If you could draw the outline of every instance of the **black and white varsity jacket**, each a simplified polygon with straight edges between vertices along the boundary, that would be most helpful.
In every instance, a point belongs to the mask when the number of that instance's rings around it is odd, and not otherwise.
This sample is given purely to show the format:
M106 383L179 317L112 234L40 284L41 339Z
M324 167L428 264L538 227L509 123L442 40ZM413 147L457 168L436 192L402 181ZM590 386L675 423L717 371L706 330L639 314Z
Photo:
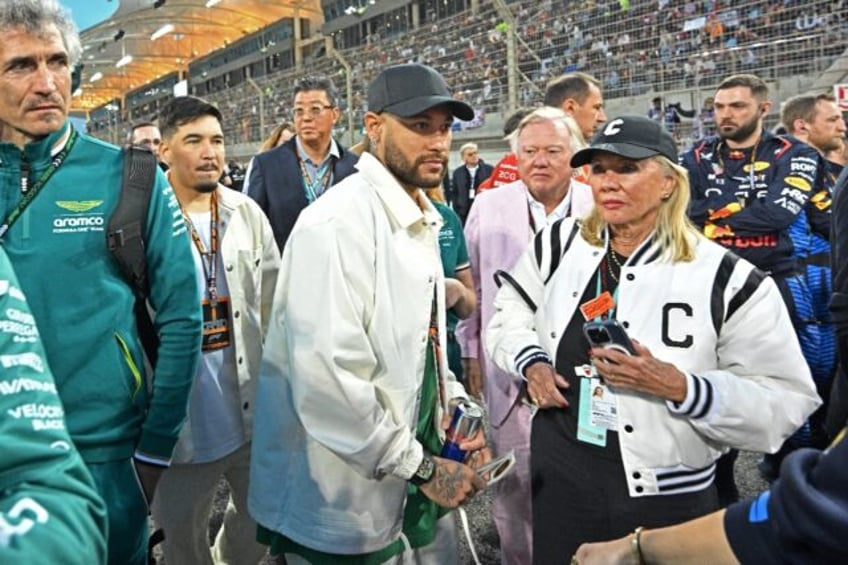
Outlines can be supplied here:
M786 309L774 282L748 262L696 233L696 258L690 262L671 262L650 237L622 266L615 317L627 328L628 333L648 348L657 359L675 364L687 377L687 397L680 405L633 391L617 391L621 454L631 497L698 491L712 484L716 459L727 447L774 453L820 403ZM495 300L496 312L487 330L488 351L497 365L518 377L527 360L542 355L552 358L588 284L594 284L594 275L607 249L591 245L580 236L578 222L568 217L539 233L501 286Z

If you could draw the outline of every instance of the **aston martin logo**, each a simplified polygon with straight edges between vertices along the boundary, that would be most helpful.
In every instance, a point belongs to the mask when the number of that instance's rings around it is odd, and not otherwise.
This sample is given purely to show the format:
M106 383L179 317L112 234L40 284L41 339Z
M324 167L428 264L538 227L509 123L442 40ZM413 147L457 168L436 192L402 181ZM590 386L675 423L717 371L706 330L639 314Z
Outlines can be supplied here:
M66 210L77 213L87 212L103 204L104 200L89 200L85 201L55 201L56 205Z

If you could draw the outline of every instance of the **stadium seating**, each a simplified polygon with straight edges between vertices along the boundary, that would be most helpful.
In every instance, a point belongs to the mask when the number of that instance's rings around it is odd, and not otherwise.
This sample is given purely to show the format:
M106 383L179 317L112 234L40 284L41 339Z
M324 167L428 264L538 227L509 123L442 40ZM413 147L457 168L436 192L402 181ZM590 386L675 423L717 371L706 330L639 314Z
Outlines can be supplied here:
M434 15L413 30L410 22L394 26L392 35L372 34L353 45L340 45L343 34L337 34L336 49L351 66L352 100L345 99L347 75L341 62L319 48L306 58L300 72L291 68L253 79L259 90L245 82L224 90L198 93L219 105L227 118L225 134L229 144L254 148L277 122L289 114L293 83L304 73L330 74L340 89L342 110L351 112L355 131L361 129L366 86L382 65L401 62L424 62L441 71L460 98L489 114L509 111L507 43L510 17L516 23L517 43L513 64L518 71L518 104L538 105L547 80L564 72L580 70L601 79L608 104L614 106L617 98L630 104L668 93L709 90L730 73L752 72L771 82L787 76L808 76L810 85L843 52L848 30L848 11L845 0L768 0L716 2L712 0L615 0L508 2L509 18L491 0L480 0L475 14L469 10L439 18ZM128 123L153 118L168 93L119 112L92 112L89 130L108 139L113 131L126 131ZM646 103L636 111L647 112ZM693 107L701 99L688 101ZM347 116L339 125L347 127Z

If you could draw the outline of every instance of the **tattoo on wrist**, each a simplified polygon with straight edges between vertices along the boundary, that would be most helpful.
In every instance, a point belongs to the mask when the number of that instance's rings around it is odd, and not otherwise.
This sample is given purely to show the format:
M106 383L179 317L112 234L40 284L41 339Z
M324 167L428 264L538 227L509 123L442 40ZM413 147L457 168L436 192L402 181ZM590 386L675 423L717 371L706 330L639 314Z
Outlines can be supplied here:
M463 481L463 475L461 466L457 465L447 465L439 464L436 470L436 476L433 482L438 493L447 499L454 499L461 490L460 488Z

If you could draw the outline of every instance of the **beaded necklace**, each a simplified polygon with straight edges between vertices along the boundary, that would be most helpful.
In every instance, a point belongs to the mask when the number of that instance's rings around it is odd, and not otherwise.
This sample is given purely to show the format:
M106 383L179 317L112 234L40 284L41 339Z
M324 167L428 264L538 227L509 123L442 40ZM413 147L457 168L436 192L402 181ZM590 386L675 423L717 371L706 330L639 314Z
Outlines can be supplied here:
M617 287L622 267L622 263L617 252L614 251L610 245L607 255L602 262L601 266L608 284L607 287L611 290ZM626 262L627 258L625 256L624 261Z

